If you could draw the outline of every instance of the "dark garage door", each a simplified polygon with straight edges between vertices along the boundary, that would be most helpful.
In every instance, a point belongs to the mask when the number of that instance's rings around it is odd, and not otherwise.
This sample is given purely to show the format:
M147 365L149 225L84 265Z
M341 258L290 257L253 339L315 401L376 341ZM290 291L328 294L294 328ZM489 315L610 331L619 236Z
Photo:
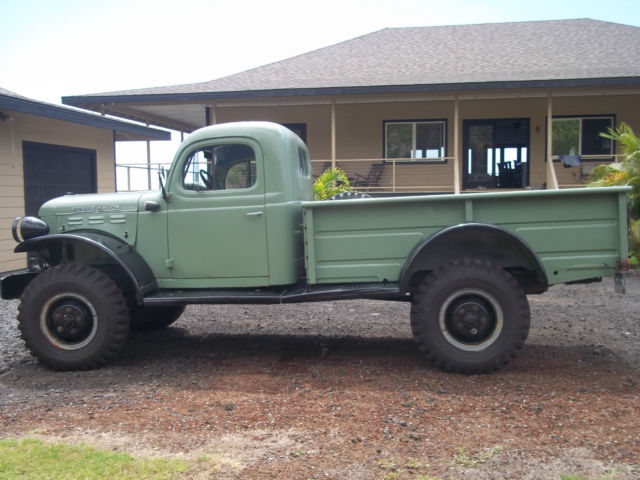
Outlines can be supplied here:
M96 154L95 150L30 142L23 142L23 164L25 211L26 215L37 215L39 209L42 204L51 199L71 192L76 193L95 193L97 184L96 171ZM42 258L36 252L28 252L27 257L27 264L30 269L35 269L42 265Z
M42 204L51 199L70 192L77 193L95 193L97 184L96 173L96 154L95 150L30 142L23 142L24 188L25 205L26 215L37 215L38 210Z

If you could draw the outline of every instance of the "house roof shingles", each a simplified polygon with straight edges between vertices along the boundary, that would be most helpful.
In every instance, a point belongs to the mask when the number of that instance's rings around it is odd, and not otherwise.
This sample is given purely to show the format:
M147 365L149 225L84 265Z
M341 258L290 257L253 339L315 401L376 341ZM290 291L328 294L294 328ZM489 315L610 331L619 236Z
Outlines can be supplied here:
M640 77L640 64L637 60L637 53L640 49L640 28L589 19L430 27L389 28L281 61L208 82L67 97L62 101L73 104L82 99L89 100L93 97L123 98L129 96L202 95L207 94L276 91L307 91L358 88L430 86L472 85L510 83L523 84L548 81L632 79L635 84Z

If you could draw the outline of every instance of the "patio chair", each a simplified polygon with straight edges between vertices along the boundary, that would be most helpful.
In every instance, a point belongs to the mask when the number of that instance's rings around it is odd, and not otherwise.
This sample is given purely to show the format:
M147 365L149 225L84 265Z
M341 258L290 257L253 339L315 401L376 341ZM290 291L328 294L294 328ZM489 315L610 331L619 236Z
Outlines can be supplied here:
M367 174L368 175L355 174L351 181L352 186L360 188L361 187L378 187L380 184L380 180L384 171L385 164L381 163L372 163Z

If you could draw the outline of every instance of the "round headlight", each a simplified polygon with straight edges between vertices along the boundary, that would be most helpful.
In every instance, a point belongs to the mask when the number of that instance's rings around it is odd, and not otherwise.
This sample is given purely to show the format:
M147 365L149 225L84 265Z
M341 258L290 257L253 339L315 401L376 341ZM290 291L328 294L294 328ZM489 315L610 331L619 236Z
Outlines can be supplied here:
M49 228L47 224L39 218L33 217L17 217L12 224L12 232L14 239L18 242L20 242L48 234L49 232Z

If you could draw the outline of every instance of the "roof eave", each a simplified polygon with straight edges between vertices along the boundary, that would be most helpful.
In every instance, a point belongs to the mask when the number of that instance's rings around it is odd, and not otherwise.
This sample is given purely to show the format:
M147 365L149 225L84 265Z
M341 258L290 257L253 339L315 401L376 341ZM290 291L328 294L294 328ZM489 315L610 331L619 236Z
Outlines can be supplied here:
M98 105L122 103L148 103L152 102L169 103L191 102L201 100L221 100L239 98L263 98L309 96L337 96L346 95L433 92L455 92L473 90L512 89L526 88L539 89L562 88L632 86L640 85L640 76L635 77L617 77L533 80L478 82L428 84L355 86L275 89L263 90L247 90L219 91L184 93L179 92L171 93L147 93L102 95L68 96L62 97L63 104L92 109Z
M74 123L115 131L118 135L119 139L128 139L171 140L171 132L147 127L140 125L126 123L121 121L109 118L97 116L93 114L76 111L65 107L61 107L31 100L10 96L0 95L0 107L7 110L59 120Z

